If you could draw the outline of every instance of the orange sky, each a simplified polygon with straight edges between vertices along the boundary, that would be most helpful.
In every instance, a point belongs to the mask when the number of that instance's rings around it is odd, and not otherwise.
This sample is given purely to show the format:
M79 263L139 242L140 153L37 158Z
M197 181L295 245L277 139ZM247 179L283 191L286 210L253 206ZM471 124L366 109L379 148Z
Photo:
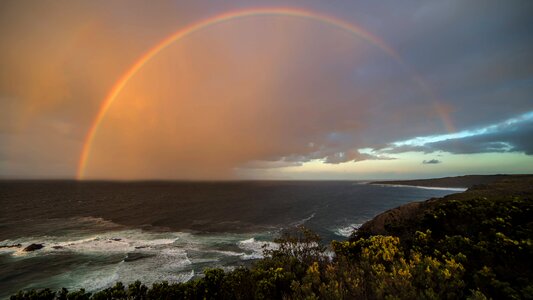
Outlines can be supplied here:
M342 67L326 74L316 71L334 65L340 57L352 64L376 47L337 29L311 21L278 16L274 17L261 17L236 21L206 29L182 40L167 49L151 62L131 81L110 110L96 138L87 169L87 176L121 178L147 176L152 177L203 178L231 178L233 169L255 160L274 160L294 154L307 154L314 151L308 143L321 143L330 130L356 130L368 104L364 99L357 99L357 93L345 81L331 84L331 80L324 80L324 76L343 76ZM390 59L382 54L383 59Z
M481 172L524 172L523 163L531 162L529 146L513 133L528 132L530 118L520 119L520 128L510 128L505 122L533 110L523 78L528 78L526 48L511 21L488 43L466 41L486 36L481 34L490 20L502 12L494 7L471 19L451 8L428 5L412 11L358 4L341 7L312 1L295 4L295 9L327 15L358 26L390 45L382 46L324 22L291 16L258 16L233 20L204 28L170 45L151 60L128 81L101 122L89 152L84 177L91 179L211 179L286 178L331 178L416 176L413 174L454 174L477 170ZM209 17L255 7L244 3L208 5L202 2L184 3L170 1L152 5L139 1L93 2L49 1L31 3L6 0L0 9L0 178L74 178L87 135L105 99L121 77L143 54L176 31ZM476 136L477 140L454 143L465 147L405 145L395 148L394 142L453 133L460 133L452 138ZM470 155L464 168L456 164L428 166L423 161L453 161L459 159L457 155ZM480 153L502 153L498 164L490 165ZM498 44L505 32L514 32L517 39ZM478 128L494 128L490 136ZM521 19L504 15L503 20ZM435 36L437 28L447 28ZM486 45L504 45L494 49Z

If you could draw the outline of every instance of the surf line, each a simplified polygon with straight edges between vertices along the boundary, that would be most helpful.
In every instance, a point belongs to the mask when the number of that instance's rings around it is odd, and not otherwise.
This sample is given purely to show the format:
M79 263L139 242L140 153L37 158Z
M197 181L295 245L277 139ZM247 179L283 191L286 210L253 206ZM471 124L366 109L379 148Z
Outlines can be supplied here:
M102 103L86 135L78 164L77 179L81 180L84 178L94 140L100 126L108 111L118 96L127 84L144 65L166 48L175 42L189 35L214 25L238 19L262 16L283 16L307 19L323 23L348 32L357 37L375 46L393 58L409 71L412 75L414 81L421 89L433 102L436 113L440 118L448 131L454 131L454 128L446 110L435 100L436 96L425 82L401 57L396 51L389 46L381 39L375 35L370 33L360 26L331 16L310 11L298 8L286 7L268 7L266 8L254 8L228 12L216 15L189 25L162 40L141 56L134 63L115 83Z

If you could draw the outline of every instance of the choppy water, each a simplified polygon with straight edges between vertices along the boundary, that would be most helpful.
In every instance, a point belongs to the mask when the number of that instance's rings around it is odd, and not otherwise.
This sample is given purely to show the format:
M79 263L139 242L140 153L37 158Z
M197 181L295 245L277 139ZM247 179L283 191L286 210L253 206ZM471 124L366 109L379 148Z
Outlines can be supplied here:
M84 288L91 291L105 288L120 280L126 283L139 279L145 283L166 280L172 282L188 280L199 274L207 267L221 267L228 270L261 257L263 244L274 239L284 229L299 225L305 225L320 234L326 242L345 239L356 228L379 213L407 202L423 200L456 192L456 190L430 189L370 185L347 181L299 182L258 181L244 182L133 182L129 183L107 182L38 181L2 181L0 185L0 246L21 244L21 247L0 247L0 298L5 298L12 293L24 288ZM32 252L23 252L22 248L32 243L43 243L45 248Z

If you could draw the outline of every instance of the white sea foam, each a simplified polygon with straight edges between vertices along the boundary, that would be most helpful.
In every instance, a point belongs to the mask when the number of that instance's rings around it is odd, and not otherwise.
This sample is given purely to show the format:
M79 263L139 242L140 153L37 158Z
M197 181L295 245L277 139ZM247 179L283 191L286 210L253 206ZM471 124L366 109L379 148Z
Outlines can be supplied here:
M355 231L357 231L362 225L363 224L359 224L355 223L357 224L348 224L350 225L340 227L333 230L334 233L339 236L348 237Z
M300 226L304 224L310 220L315 217L316 213L312 213L311 215L307 217L297 221L290 224L290 226Z
M163 233L145 232L141 230L126 230L109 232L83 238L45 237L26 239L24 244L13 254L22 258L30 258L35 256L65 253L91 255L97 255L102 258L109 257L110 261L106 263L81 264L73 270L49 279L50 281L63 282L70 288L84 288L90 291L97 290L111 286L117 281L121 281L126 284L140 280L149 285L155 282L165 281L174 282L183 282L191 279L194 275L194 271L191 267L192 263L187 254L187 247L181 247L175 243L180 240L180 233ZM32 243L40 243L46 247L32 252L24 252L22 248ZM123 255L124 259L116 263L112 262L116 256Z
M219 267L229 270L235 267L237 261L262 258L263 244L272 249L276 244L257 240L249 234L196 234L180 232L156 232L137 229L127 229L106 220L97 218L77 218L82 225L80 230L74 229L80 227L74 224L68 232L62 231L57 235L31 236L15 239L0 241L0 245L20 245L20 247L0 248L0 253L10 253L13 258L25 260L40 256L50 256L51 261L67 255L74 260L75 265L70 265L68 271L41 280L39 284L46 285L64 286L70 289L84 288L89 291L96 291L113 285L118 281L128 284L137 280L149 285L155 282L165 281L172 282L184 282L191 279L207 265ZM29 253L22 250L30 244L43 244L44 248ZM254 236L261 239L270 237L271 233L266 232ZM94 222L106 227L102 232L101 227L91 230Z
M238 247L248 252L248 254L242 256L242 260L257 259L263 258L263 250L269 250L276 249L279 245L273 242L259 241L252 237L248 239L238 242Z
M100 217L85 216L81 217L75 217L69 219L73 221L73 222L78 223L90 223L91 226L95 226L95 225L99 226L108 227L124 227L111 221Z
M156 256L147 260L130 262L123 262L119 264L111 265L102 268L90 269L83 269L78 272L72 272L68 275L73 277L76 283L73 288L84 288L89 291L95 291L112 286L115 282L119 281L128 284L140 279L144 284L150 285L156 282L166 281L171 282L185 282L194 277L194 270L183 268L184 264L172 263L180 260L182 253L180 255L167 257L163 256Z
M129 252L142 249L149 250L156 248L160 246L172 244L180 238L175 234L170 234L165 238L160 238L159 234L154 234L148 233L138 230L128 230L126 231L118 231L110 232L84 237L63 237L55 236L31 237L14 240L7 240L0 242L0 244L5 245L21 244L21 247L15 248L1 248L1 252L11 252L15 255L21 256L36 253L46 253L62 251L81 252L89 254L94 253L120 253ZM43 244L44 248L37 251L27 252L22 250L30 244Z
M94 291L103 289L111 286L119 280L119 274L115 270L115 268L104 268L100 270L93 270L88 272L84 272L84 274L80 274L72 272L68 272L67 274L62 274L72 278L78 278L77 283L73 286L76 288L83 288L89 291Z
M190 279L187 275L191 272L190 268L191 262L187 256L186 251L182 249L166 248L153 253L156 255L153 256L137 260L119 263L116 272L118 275L118 280L125 282L132 282L139 279L149 284L165 280L171 282L181 282Z
M243 256L247 254L243 252L226 251L220 250L207 250L210 252L216 253L228 256Z
M370 181L355 181L357 182L353 182L352 185L364 185L369 184L372 182Z

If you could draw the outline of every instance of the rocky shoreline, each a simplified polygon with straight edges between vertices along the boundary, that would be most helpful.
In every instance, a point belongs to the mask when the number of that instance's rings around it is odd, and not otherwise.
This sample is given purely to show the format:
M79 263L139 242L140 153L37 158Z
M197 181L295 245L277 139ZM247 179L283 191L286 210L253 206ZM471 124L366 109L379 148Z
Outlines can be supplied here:
M533 175L489 175L485 176L477 175L469 175L467 176L451 177L435 179L404 181L375 182L370 184L389 184L410 183L418 185L422 183L429 184L456 184L461 182L462 186L468 188L465 192L453 194L440 198L433 198L419 202L412 202L386 211L376 216L362 225L355 234L359 237L363 236L382 235L393 235L403 238L410 238L412 235L411 229L421 222L424 217L430 213L437 205L452 201L467 201L478 198L488 199L492 198L499 199L503 199L511 197L514 195L533 197Z

